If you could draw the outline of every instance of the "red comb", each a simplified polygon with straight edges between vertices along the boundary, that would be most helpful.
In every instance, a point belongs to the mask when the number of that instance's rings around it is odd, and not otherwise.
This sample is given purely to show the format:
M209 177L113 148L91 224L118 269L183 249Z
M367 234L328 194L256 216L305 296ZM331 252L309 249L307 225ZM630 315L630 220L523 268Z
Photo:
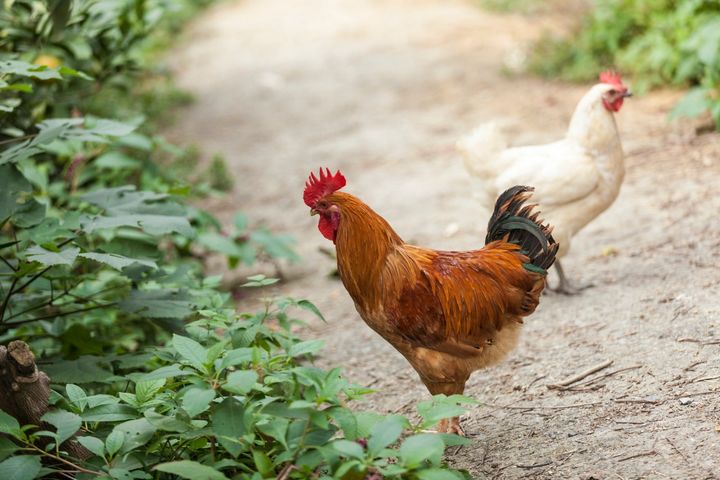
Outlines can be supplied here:
M321 167L318 179L312 171L307 182L303 195L304 202L310 207L313 208L321 198L338 190L346 185L346 180L339 170L332 176L330 169L326 168L324 173Z
M600 82L620 86L624 86L621 79L620 74L611 70L600 73L599 78Z

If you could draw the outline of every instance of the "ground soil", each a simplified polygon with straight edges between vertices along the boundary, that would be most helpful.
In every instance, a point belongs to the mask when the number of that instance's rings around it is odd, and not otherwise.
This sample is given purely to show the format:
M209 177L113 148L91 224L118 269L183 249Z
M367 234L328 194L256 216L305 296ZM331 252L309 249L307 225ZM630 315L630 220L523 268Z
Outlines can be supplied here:
M329 323L311 322L302 336L327 339L319 364L342 365L350 380L378 389L361 407L413 415L415 403L428 395L404 359L362 322L338 279L329 276L334 261L318 249L333 246L321 237L300 196L309 171L322 165L341 169L349 180L347 190L359 196L386 218L405 239L424 246L463 250L480 246L487 217L473 198L471 183L454 148L455 141L480 121L499 120L518 145L560 138L576 103L589 85L572 85L506 73L522 60L522 48L547 29L562 29L577 19L577 12L551 8L529 14L485 12L475 3L458 0L251 0L220 3L195 21L170 57L180 85L195 94L196 100L166 132L171 139L200 145L204 153L223 153L236 179L236 188L230 198L207 201L207 205L228 223L237 210L249 212L253 222L294 236L303 262L284 268L286 279L275 292L311 299L321 308ZM481 402L461 419L473 445L446 456L451 465L469 470L475 478L718 478L720 471L720 202L720 138L714 134L696 135L694 122L668 124L666 115L680 93L660 92L630 99L617 118L627 157L627 177L617 203L577 236L563 266L575 280L597 284L577 297L545 295L537 312L526 321L521 343L503 364L473 374L466 392ZM550 389L550 385L609 359L613 365L587 378L596 381L568 390Z

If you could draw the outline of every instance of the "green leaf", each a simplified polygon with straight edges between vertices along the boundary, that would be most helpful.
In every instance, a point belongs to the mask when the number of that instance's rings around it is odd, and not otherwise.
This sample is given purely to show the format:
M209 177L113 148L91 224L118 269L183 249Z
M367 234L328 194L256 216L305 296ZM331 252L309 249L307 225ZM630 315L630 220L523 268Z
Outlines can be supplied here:
M63 265L72 265L76 259L80 251L80 248L67 248L59 252L53 252L36 245L26 250L28 260L41 263L46 266Z
M117 150L112 150L101 155L93 161L94 165L101 168L123 170L127 169L132 170L139 168L142 163L138 160Z
M227 377L227 381L223 386L224 389L230 392L238 394L245 394L251 390L258 378L258 376L256 372L252 370L241 370L232 372Z
M89 409L83 412L81 416L84 421L93 422L111 422L128 420L137 418L137 413L133 408L127 405L117 404L103 404Z
M155 397L155 396L165 384L165 378L159 378L152 380L141 380L135 383L135 393L137 400L140 404L144 403Z
M419 480L463 480L462 476L454 472L452 472L446 469L438 468L430 468L432 469L427 469L416 472L415 475Z
M152 381L162 379L191 375L194 373L182 370L179 365L170 365L168 366L162 367L152 372L146 374L141 377L141 381Z
M144 445L149 441L150 441L157 430L158 429L145 418L138 418L140 419L130 420L115 426L114 431L118 431L124 433L124 442L121 448L121 453L126 453L131 451Z
M670 113L670 118L673 119L680 117L696 117L707 111L710 106L710 92L703 87L695 87L697 88L690 89L680 102L676 105Z
M245 411L243 406L239 401L232 397L228 397L218 406L212 416L212 429L216 436L219 443L234 457L236 457L245 450L245 446L238 441L239 437L243 436L246 432L244 420Z
M403 430L403 425L397 418L391 417L373 426L370 436L369 436L367 447L371 455L376 455L383 449L397 441Z
M157 264L152 260L129 258L118 254L96 253L88 252L90 253L80 253L79 256L93 260L110 266L118 270L121 270L126 267L135 264L135 263L157 269Z
M287 449L288 447L286 439L286 436L289 424L289 420L281 417L273 417L265 423L259 424L256 426L261 432L275 439L276 440Z
M4 480L32 480L38 475L41 469L41 462L39 456L21 455L11 457L0 463L0 477Z
M115 429L108 436L105 441L105 448L108 454L112 456L119 451L122 447L125 440L125 435L123 431Z
M56 427L56 432L58 436L58 444L61 444L74 435L80 429L82 422L81 417L73 413L62 410L57 410L46 413L42 418L42 420Z
M163 415L153 410L148 410L144 412L145 418L158 429L171 432L186 432L193 427L189 417L182 412L183 411L176 410L174 415Z
M324 340L310 340L293 344L288 350L288 355L291 357L295 357L303 355L310 354L314 353L318 351L322 348L324 344Z
M122 187L97 190L82 196L83 200L105 209L105 215L92 218L85 218L82 223L83 229L89 233L97 229L112 228L123 226L139 228L151 235L161 235L175 232L187 237L193 237L195 233L194 229L190 226L185 208L176 203L168 201L168 195L151 192L136 191L134 186Z
M95 230L122 227L131 227L140 229L151 235L161 235L173 233L177 233L190 238L194 236L195 231L191 226L187 218L179 216L153 215L151 214L127 214L127 215L87 217L82 223L83 230L88 233L93 233Z
M21 436L21 432L19 422L12 416L0 409L0 432L5 433L11 435L16 438Z
M197 236L197 242L201 245L212 251L224 254L228 256L239 258L244 254L239 245L239 244L229 237L213 232L204 232Z
M100 457L104 457L105 450L105 446L102 440L94 437L88 436L80 436L76 438L78 442L95 455Z
M131 313L136 313L149 318L174 318L183 319L193 312L191 298L187 292L180 290L150 290L146 291L138 290L132 290L128 298L120 302L119 306L121 310Z
M275 476L275 474L272 461L266 453L261 450L253 449L253 460L255 464L257 471L265 478Z
M248 219L246 214L240 212L235 214L234 219L234 226L238 233L243 233L247 229L248 225Z
M347 457L359 459L363 459L365 455L362 446L358 443L353 441L345 440L337 440L331 444L335 450L341 454Z
M265 275L260 274L247 277L249 281L241 285L244 287L262 287L270 285L277 283L280 279L272 278L266 278Z
M0 73L34 78L40 80L60 79L62 78L56 69L52 69L43 65L38 65L22 61L14 60L4 60L0 62Z
M27 228L38 224L45 218L45 206L37 202L33 197L33 188L30 183L14 165L8 164L2 165L0 160L0 222L12 217L13 222L24 228Z
M400 457L405 465L412 468L420 466L424 461L428 460L433 465L439 465L445 446L441 438L434 434L419 434L407 438L402 444L398 451Z
M242 363L251 362L253 357L253 348L244 347L227 351L221 361L220 369L224 369L230 366L238 365Z
M175 349L181 357L188 361L193 366L199 370L204 371L206 370L205 363L207 360L207 352L205 348L195 340L175 334L173 336L172 342Z
M292 261L296 261L300 258L291 247L294 242L292 238L288 236L273 234L267 230L261 229L251 233L250 237L251 241L259 245L273 258L284 258Z
M298 306L313 313L326 323L326 319L323 316L318 308L311 302L307 300L301 300L297 302Z
M187 412L190 417L194 417L199 414L207 410L210 404L216 395L215 391L213 389L191 388L184 395L182 401L182 408Z
M66 383L82 384L98 382L108 382L114 377L113 373L100 367L100 364L104 364L108 361L101 357L86 355L74 360L58 360L43 367L44 371L52 379L54 383Z
M1 461L14 454L20 447L8 438L0 435L0 461Z
M176 475L182 478L193 480L228 480L224 474L211 467L189 460L184 460L182 461L170 462L157 465L154 469L160 471Z
M462 415L467 410L460 405L462 404L477 404L477 401L469 397L461 395L456 395L446 396L442 394L435 396L430 400L419 402L416 408L423 420L420 428L425 428L435 424L440 420L454 417Z

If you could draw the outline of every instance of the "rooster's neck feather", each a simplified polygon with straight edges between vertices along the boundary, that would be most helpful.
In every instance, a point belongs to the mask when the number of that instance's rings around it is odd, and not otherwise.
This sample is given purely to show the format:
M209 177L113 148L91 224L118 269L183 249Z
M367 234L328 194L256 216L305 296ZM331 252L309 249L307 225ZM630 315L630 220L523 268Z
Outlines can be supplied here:
M336 239L338 270L345 287L356 302L371 303L375 301L374 294L381 294L381 275L388 256L405 243L401 238L384 219L363 202L351 195L344 193L335 193L331 201L340 207L341 217Z

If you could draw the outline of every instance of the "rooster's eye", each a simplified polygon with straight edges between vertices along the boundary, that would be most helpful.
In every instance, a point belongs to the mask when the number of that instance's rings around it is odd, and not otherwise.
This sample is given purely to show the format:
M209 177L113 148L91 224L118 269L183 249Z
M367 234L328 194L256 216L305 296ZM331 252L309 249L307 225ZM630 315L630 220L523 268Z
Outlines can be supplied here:
M614 95L618 92L614 89L612 89L607 92L611 95Z

